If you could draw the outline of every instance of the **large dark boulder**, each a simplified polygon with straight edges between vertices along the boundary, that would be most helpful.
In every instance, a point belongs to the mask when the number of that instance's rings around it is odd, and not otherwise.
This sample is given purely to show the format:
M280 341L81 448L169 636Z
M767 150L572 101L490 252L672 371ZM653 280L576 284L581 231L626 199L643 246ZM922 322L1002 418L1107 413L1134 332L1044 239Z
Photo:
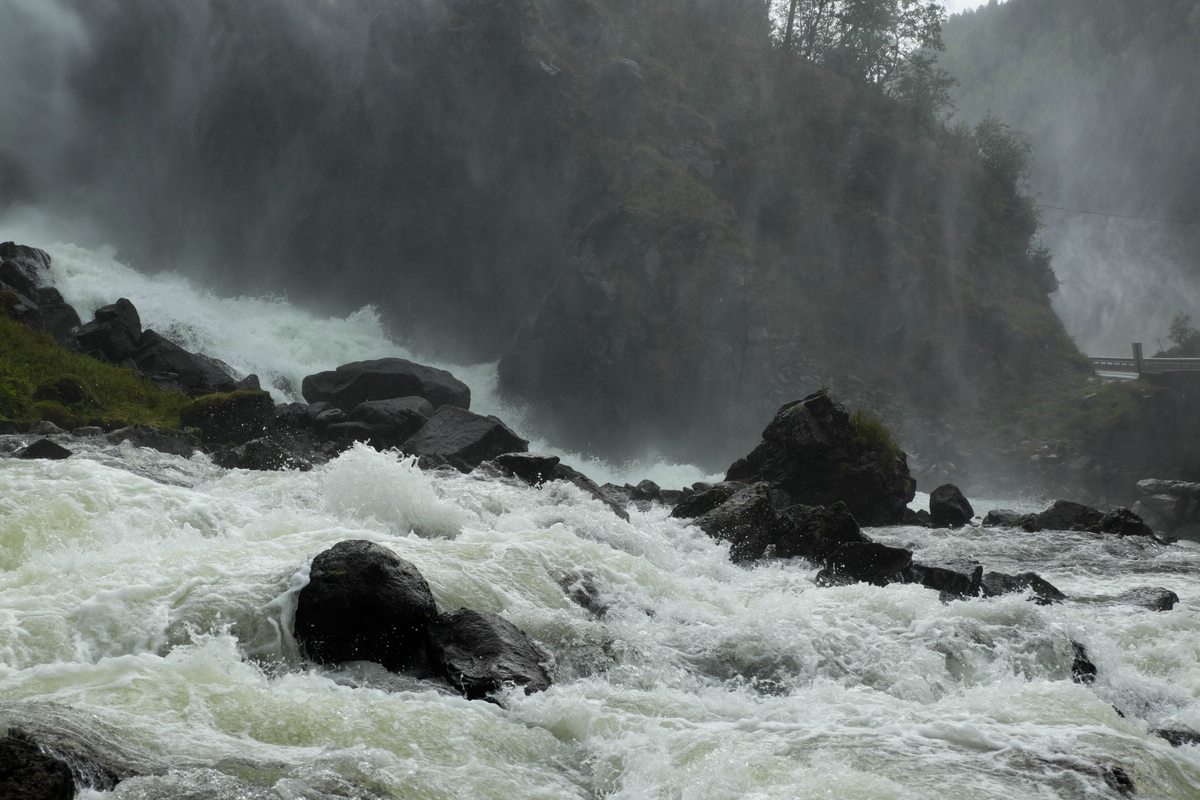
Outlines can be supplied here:
M673 509L670 516L681 519L694 519L712 510L723 503L744 488L744 484L731 481L727 481L699 489L693 494L680 500Z
M343 364L334 370L307 376L302 383L302 396L310 403L325 401L349 413L362 402L414 396L424 398L436 408L448 405L466 409L470 407L470 389L448 372L395 357Z
M404 397L385 400L367 401L356 406L343 421L327 424L325 428L327 435L336 440L367 442L378 449L399 447L421 428L434 413L432 405L422 397Z
M1149 731L1152 735L1161 737L1174 747L1179 747L1187 745L1200 746L1200 732L1184 728L1157 728Z
M967 525L974 516L973 508L957 486L950 484L945 484L935 489L930 495L929 510L933 526L940 528L957 528Z
M778 514L779 522L775 542L775 556L786 558L799 556L814 560L822 560L845 543L870 541L861 531L856 521L844 503L839 502L829 507L796 505L783 510Z
M307 471L312 469L312 462L296 453L284 443L273 437L261 437L237 446L220 451L213 455L213 460L217 465L230 469L241 469L257 471L281 471L290 470Z
M295 636L305 654L317 663L332 664L361 660L377 662L388 669L423 676L432 673L429 655L429 629L438 616L435 600L424 578L416 567L381 545L362 540L342 541L316 556L312 564L309 583L299 592L295 618Z
M569 466L560 463L553 469L553 479L573 484L587 494L598 500L608 507L617 516L626 522L630 520L629 514L623 506L608 495L592 480L582 473Z
M777 541L780 530L780 522L773 507L770 487L765 483L756 483L743 489L715 508L695 519L695 524L711 537L730 544L730 558L735 562L755 560L764 556L768 547Z
M1022 527L1033 515L1023 513L1006 509L992 509L985 515L982 523L984 527Z
M1154 537L1154 530L1129 508L1119 508L1105 514L1100 523L1100 532L1124 536L1143 536Z
M1091 507L1071 501L1057 500L1048 509L1026 519L1023 523L1024 530L1033 532L1042 530L1079 531L1098 530L1104 516L1103 512Z
M142 336L136 351L131 357L138 370L147 377L164 386L175 387L191 396L197 396L219 392L231 392L237 390L237 382L224 364L203 354L191 353L152 330L146 330Z
M8 285L23 295L36 300L36 291L42 284L51 265L51 257L43 251L35 248L10 242L0 243L0 282Z
M1045 605L1066 600L1066 595L1036 573L1028 572L1013 575L997 572L987 572L982 577L980 588L984 597L993 597L1011 593L1018 593L1032 590L1035 602L1041 605Z
M493 462L502 473L508 476L517 478L532 486L539 486L548 481L555 479L555 472L560 463L560 458L556 456L522 452L503 454L495 458Z
M877 424L864 419L853 419L839 403L824 392L818 392L798 402L783 406L763 433L763 441L747 456L730 466L726 480L746 482L766 482L778 494L781 507L796 504L828 506L839 501L844 501L859 524L869 526L901 523L905 510L915 493L915 483L908 470L906 457Z
M66 302L59 291L52 287L41 287L36 289L32 299L37 303L40 311L42 329L48 333L60 344L69 348L77 347L76 335L81 324L81 320L75 308Z
M185 405L180 414L181 422L185 427L194 427L200 430L203 441L211 443L240 444L263 436L274 419L274 403L269 393L261 391L243 390L229 393L208 395L196 399Z
M430 628L433 657L445 678L469 699L481 699L508 685L522 686L527 693L543 691L552 684L549 667L553 660L522 631L510 622L495 614L461 608L455 612L440 616Z
M120 298L113 304L97 309L93 320L80 328L75 336L81 350L113 363L119 363L137 354L142 334L142 326L139 314L132 302L125 298Z
M15 458L30 460L63 460L71 457L72 451L48 439L43 438L15 452Z
M471 471L483 462L507 453L528 451L528 444L496 417L478 415L453 405L443 405L416 433L403 444L403 451L421 457L429 463L448 464L463 471Z
M983 566L976 566L965 572L954 568L914 563L904 573L905 582L917 583L923 586L940 592L943 596L953 598L964 598L976 596L980 593L983 573Z
M836 583L850 581L870 583L881 586L904 580L904 573L912 565L912 552L903 548L892 547L873 542L850 542L839 547L826 558L825 576L818 575L818 581L825 583Z
M10 731L8 735L0 739L0 798L7 800L70 800L75 797L75 786L71 771L66 763L41 751L35 743Z
M1179 597L1175 592L1161 587L1139 587L1127 591L1114 598L1115 602L1128 605L1135 605L1155 611L1170 611L1179 601Z

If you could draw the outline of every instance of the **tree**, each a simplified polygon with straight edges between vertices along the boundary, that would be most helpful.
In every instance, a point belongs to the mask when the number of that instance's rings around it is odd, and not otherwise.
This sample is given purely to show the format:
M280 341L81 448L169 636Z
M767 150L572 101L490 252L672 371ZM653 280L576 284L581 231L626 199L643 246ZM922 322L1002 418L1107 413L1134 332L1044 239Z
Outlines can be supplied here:
M1171 357L1195 357L1200 356L1200 332L1192 323L1190 315L1181 313L1175 316L1170 323L1168 337L1174 346L1159 355Z

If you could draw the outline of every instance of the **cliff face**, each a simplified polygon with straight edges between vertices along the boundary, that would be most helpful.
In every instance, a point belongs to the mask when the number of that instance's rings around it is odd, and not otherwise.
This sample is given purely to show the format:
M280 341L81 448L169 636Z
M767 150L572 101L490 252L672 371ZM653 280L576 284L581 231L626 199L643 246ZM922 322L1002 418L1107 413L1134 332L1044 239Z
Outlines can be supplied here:
M446 357L500 361L502 389L532 406L547 433L570 445L615 457L652 451L722 467L757 438L759 425L781 405L825 386L898 428L905 447L930 460L934 445L1017 420L1035 400L1081 381L1086 370L1047 302L1046 266L1031 250L1035 221L1011 179L987 161L973 133L947 131L864 87L780 54L771 47L763 4L754 0L453 0L431 4L368 0L335 9L321 0L268 0L250 3L132 0L117 10L88 0L62 0L88 38L88 48L59 51L27 30L29 46L47 55L71 113L59 120L26 113L0 119L0 147L23 176L20 199L89 218L140 265L199 263L226 290L287 292L290 298L344 309L375 302L398 332ZM32 135L53 126L62 136Z
M1031 249L1036 223L1014 186L990 171L973 138L925 122L875 92L799 62L782 60L738 18L720 20L673 5L655 11L636 4L596 3L590 7L598 25L620 32L622 15L635 5L644 27L638 37L611 36L589 46L562 46L562 29L540 18L541 45L559 54L572 83L571 161L582 167L564 261L548 293L501 363L502 388L533 402L559 435L581 446L620 454L649 449L687 458L716 460L755 435L756 422L784 402L824 385L880 410L888 422L908 432L908 446L928 453L939 439L1018 422L1038 394L1052 396L1083 381L1089 372L1049 306L1047 271Z

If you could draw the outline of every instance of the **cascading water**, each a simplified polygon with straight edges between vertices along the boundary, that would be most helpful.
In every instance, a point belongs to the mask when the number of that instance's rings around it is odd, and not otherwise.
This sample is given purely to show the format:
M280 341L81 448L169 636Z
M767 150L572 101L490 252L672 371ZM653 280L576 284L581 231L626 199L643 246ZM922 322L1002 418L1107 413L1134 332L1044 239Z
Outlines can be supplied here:
M993 570L1035 570L1073 597L1112 596L1135 586L1159 585L1179 593L1181 604L1165 614L1097 600L1038 607L1021 595L948 602L919 586L817 588L814 565L800 559L747 568L730 564L726 547L654 507L625 522L570 485L538 488L464 475L421 472L398 455L357 447L309 473L225 471L207 461L76 440L77 456L62 462L0 461L0 722L29 730L136 776L90 798L783 798L1118 798L1104 771L1123 768L1144 797L1192 799L1200 782L1200 756L1148 733L1153 727L1200 727L1200 548L1074 533L900 528L869 531L880 541L908 546L924 561L977 559ZM292 609L314 554L350 537L381 542L421 568L442 608L465 606L504 614L556 656L557 683L542 695L509 694L501 705L469 701L366 664L320 669L302 660L291 635ZM176 276L143 277L99 253L56 245L53 281L84 311L118 294L133 298L149 325L171 330L239 369L296 381L305 372L355 358L401 353L366 310L343 320L317 320L280 300L226 299L196 291ZM591 574L607 612L599 619L569 600L560 583ZM1071 681L1072 641L1082 643L1099 670L1092 687ZM459 371L490 411L489 367ZM671 466L655 476L666 486L694 478Z

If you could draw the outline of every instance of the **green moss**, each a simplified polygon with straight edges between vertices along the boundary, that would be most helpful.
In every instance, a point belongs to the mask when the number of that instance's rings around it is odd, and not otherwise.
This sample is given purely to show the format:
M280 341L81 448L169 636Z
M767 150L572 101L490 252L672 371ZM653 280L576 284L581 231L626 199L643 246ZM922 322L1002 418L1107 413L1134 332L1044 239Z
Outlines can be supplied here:
M851 423L854 429L854 443L869 451L873 451L879 453L881 465L890 469L902 451L889 429L877 418L866 411L860 409L853 412L851 416Z
M16 321L6 317L0 317L0 419L18 422L30 422L48 419L63 427L77 427L88 423L114 427L132 424L147 424L162 428L178 428L179 413L187 398L179 394L162 391L128 370L68 351L47 335L33 331ZM34 398L39 386L64 378L71 378L80 382L90 393L96 405L87 402L68 404Z

